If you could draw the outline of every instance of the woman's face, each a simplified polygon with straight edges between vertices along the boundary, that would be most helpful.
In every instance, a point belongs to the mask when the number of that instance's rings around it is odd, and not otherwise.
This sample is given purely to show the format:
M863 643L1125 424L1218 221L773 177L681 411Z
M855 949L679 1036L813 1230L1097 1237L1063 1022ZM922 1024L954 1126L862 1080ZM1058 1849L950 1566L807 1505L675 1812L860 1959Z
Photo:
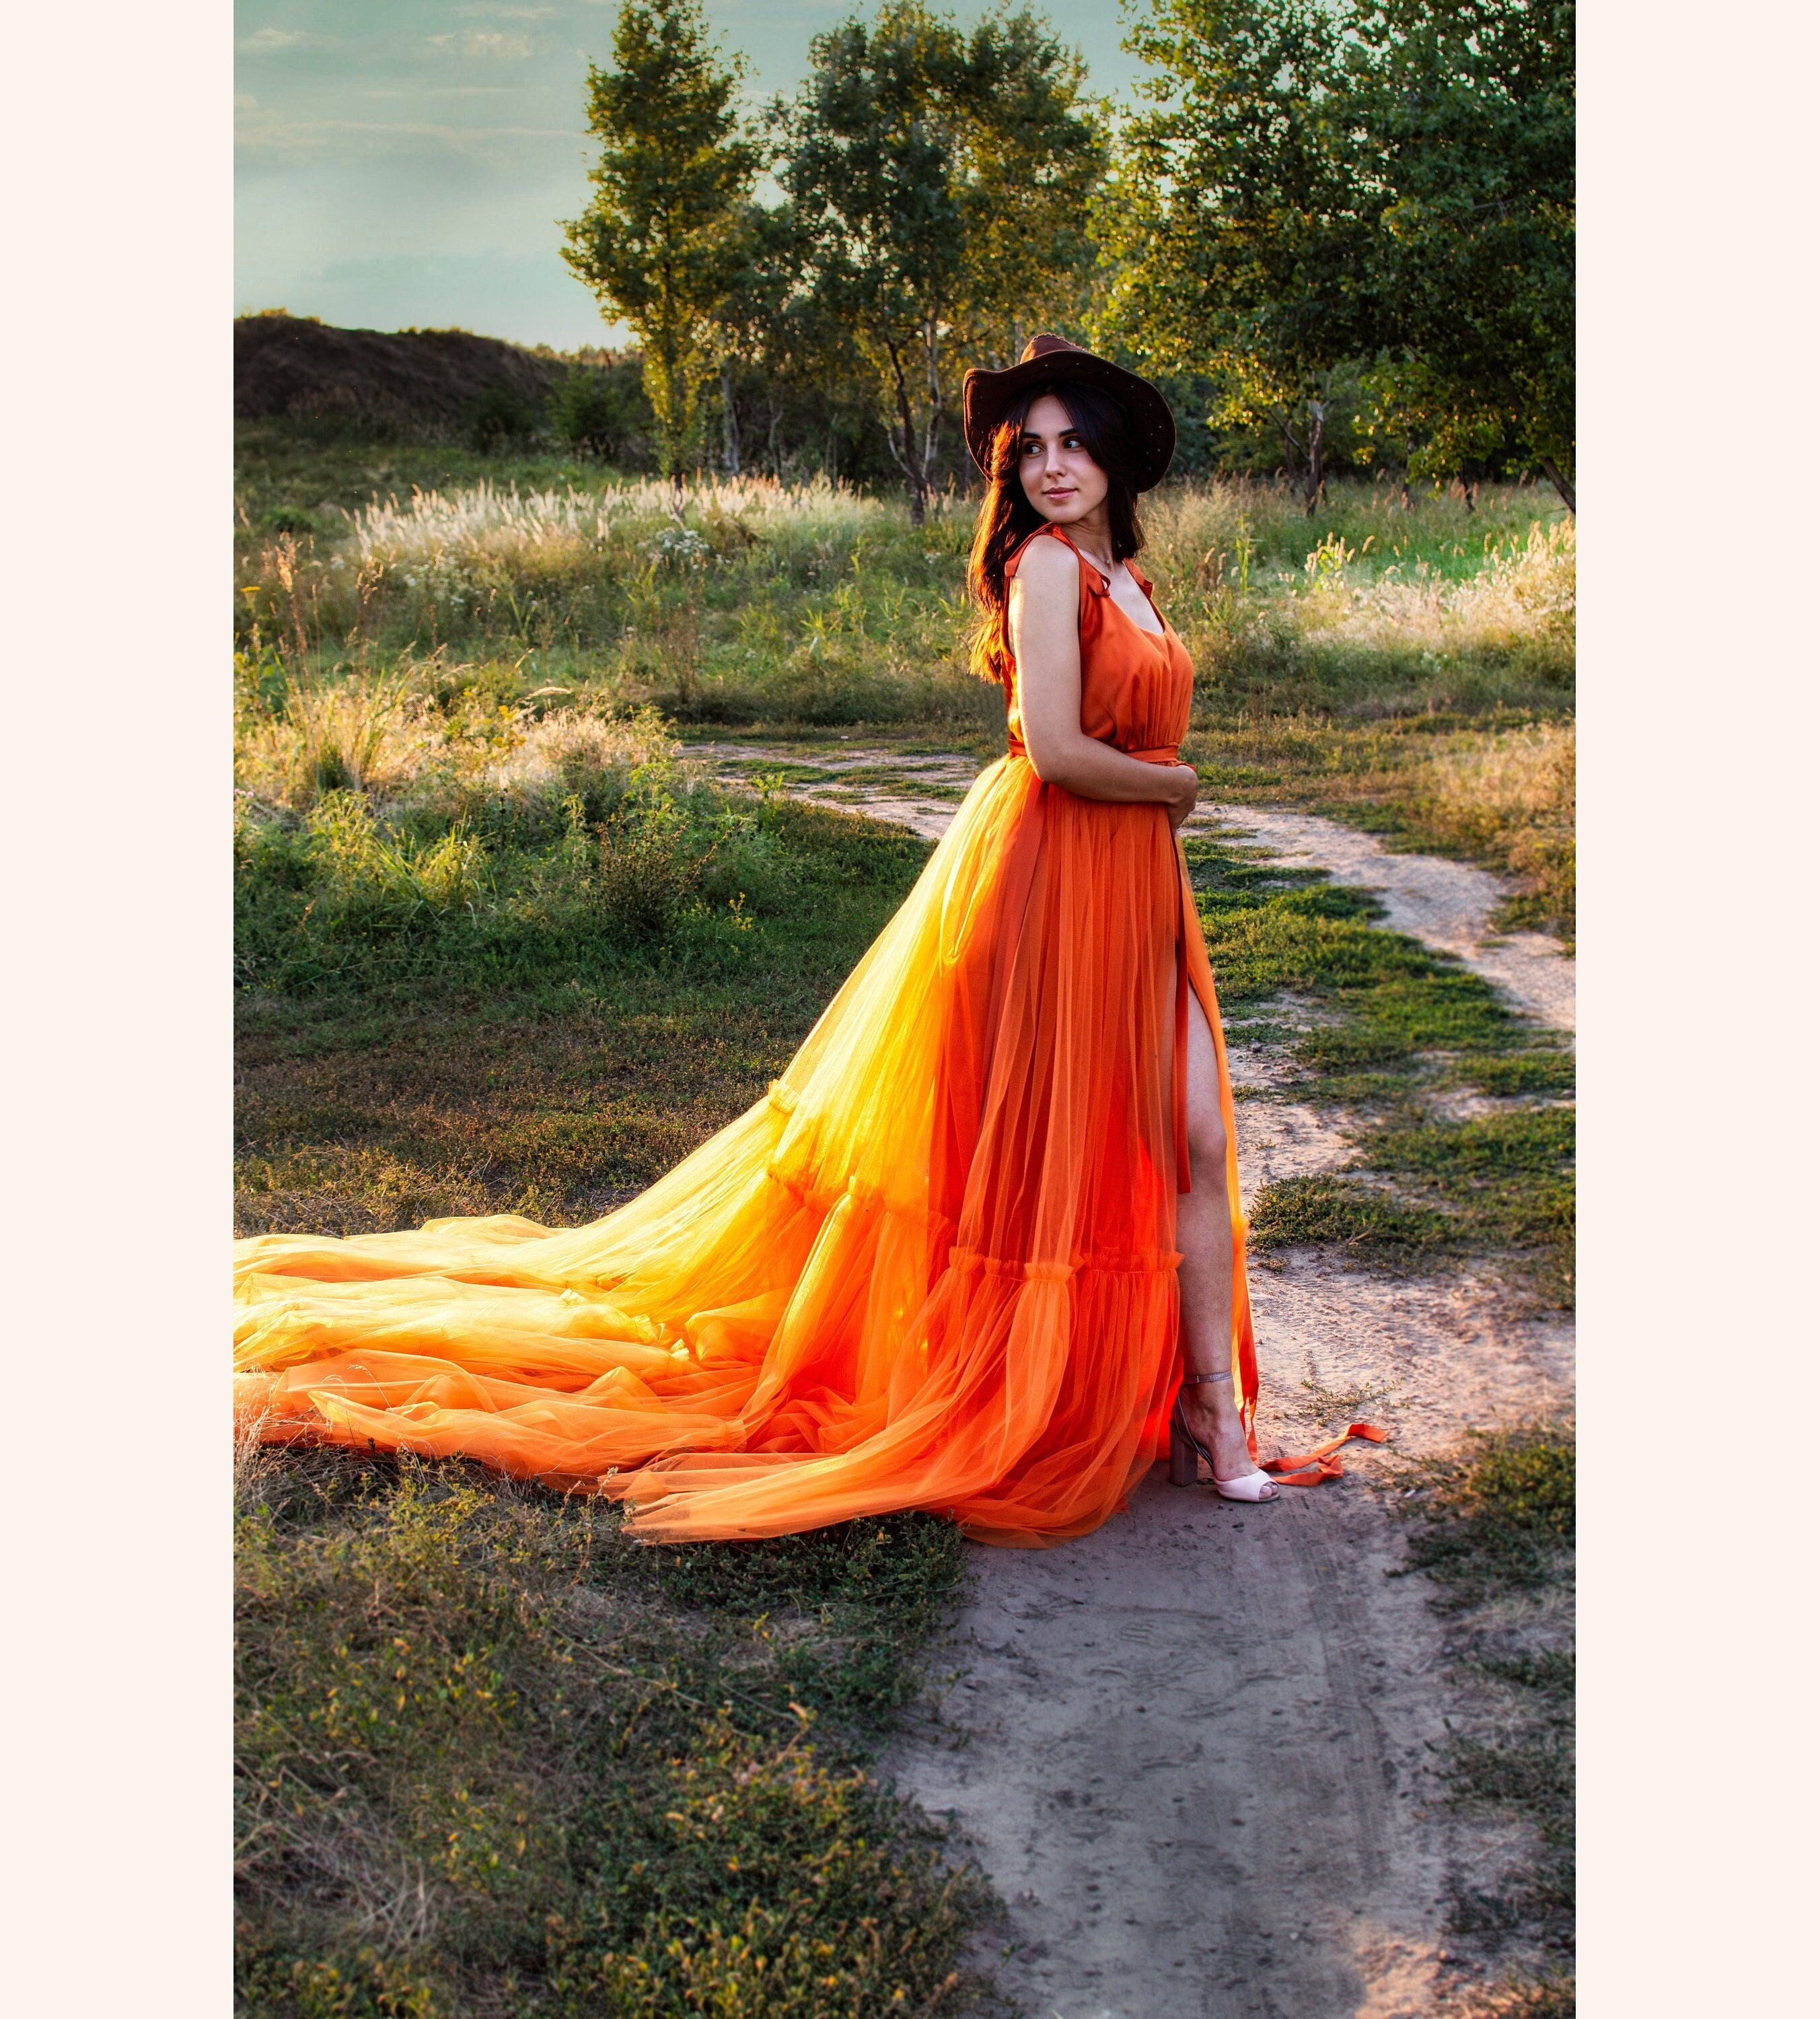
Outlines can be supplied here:
M1047 393L1033 404L1024 421L1019 451L1019 468L1025 493L1036 511L1047 521L1064 525L1076 524L1098 515L1109 491L1109 478L1088 452L1059 398Z

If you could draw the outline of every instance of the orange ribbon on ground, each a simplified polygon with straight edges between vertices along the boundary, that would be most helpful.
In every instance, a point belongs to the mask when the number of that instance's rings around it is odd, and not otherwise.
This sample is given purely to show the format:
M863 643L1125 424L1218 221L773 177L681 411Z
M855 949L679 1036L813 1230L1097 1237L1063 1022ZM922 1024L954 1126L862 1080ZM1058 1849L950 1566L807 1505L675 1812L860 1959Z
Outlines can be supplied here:
M1283 1455L1261 1462L1261 1470L1277 1477L1284 1485L1312 1486L1344 1476L1344 1468L1336 1454L1354 1437L1380 1444L1387 1440L1388 1433L1366 1422L1354 1422L1341 1434L1305 1453ZM1287 1476L1306 1473L1312 1475L1306 1477Z

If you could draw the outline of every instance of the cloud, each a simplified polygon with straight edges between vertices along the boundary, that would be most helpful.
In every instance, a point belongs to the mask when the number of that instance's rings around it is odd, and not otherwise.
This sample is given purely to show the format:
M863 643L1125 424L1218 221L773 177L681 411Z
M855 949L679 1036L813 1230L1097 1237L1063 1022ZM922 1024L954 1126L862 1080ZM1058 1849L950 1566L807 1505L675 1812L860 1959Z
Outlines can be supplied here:
M327 155L344 159L378 151L435 154L450 154L504 159L516 154L511 143L519 142L560 142L571 145L588 136L578 129L513 125L463 126L431 121L358 121L336 118L287 120L268 107L237 129L236 149L243 158L306 159Z
M436 34L428 38L432 45L448 53L472 58L514 61L530 57L533 45L526 37L476 30Z
M293 31L269 26L241 40L237 45L241 53L270 53L306 45L320 46L330 43L335 39L303 31Z

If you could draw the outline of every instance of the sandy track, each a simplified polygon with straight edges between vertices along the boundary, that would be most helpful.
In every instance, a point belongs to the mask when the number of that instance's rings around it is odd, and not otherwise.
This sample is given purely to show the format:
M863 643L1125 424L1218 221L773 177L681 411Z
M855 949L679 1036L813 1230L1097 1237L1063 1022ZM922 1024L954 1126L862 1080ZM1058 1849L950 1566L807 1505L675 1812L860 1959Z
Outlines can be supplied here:
M1160 1467L1097 1534L1045 1552L971 1550L975 1589L958 1619L939 1713L899 1742L885 1763L902 1792L950 1821L1007 1901L1008 1919L982 1954L1032 2019L1424 2019L1446 2010L1458 1981L1442 1932L1450 1872L1484 1883L1498 1832L1449 1817L1431 1771L1450 1700L1440 1627L1423 1579L1395 1577L1402 1541L1378 1492L1388 1460L1355 1444L1345 1480L1249 1509L1168 1486ZM1359 1415L1387 1426L1399 1455L1449 1448L1469 1426L1520 1420L1571 1399L1572 1325L1516 1316L1489 1279L1395 1279L1348 1269L1321 1252L1262 1257L1251 1272L1263 1393L1259 1431L1265 1452L1301 1447ZM1572 1029L1572 965L1538 935L1496 940L1488 920L1504 888L1487 872L1431 857L1398 854L1328 820L1275 810L1211 807L1195 818L1383 895L1389 925L1460 957L1540 1021ZM804 765L830 781L790 787L805 798L891 817L938 839L977 767L969 760L855 752L812 758L711 745L690 754L745 766ZM1344 1117L1274 1096L1272 1054L1232 1047L1243 1189L1344 1163Z
M1431 1771L1449 1703L1441 1629L1424 1579L1389 1576L1402 1559L1398 1528L1369 1482L1386 1461L1355 1444L1345 1479L1251 1510L1148 1476L1125 1512L1091 1535L1045 1552L971 1550L975 1588L955 1627L939 1717L898 1745L885 1764L902 1792L952 1824L1008 1903L1008 1920L980 1956L1033 2019L1428 2019L1446 2009L1458 1974L1444 1961L1449 1874L1487 1881L1485 1833L1446 1813ZM1469 1425L1517 1420L1570 1398L1572 1340L1569 1325L1512 1321L1488 1284L1375 1278L1295 1252L1253 1270L1266 1450L1304 1444L1358 1413L1390 1429L1397 1454L1448 1448ZM1242 1165L1250 1119L1268 1104L1239 1105Z
M725 783L749 785L753 770L788 767L823 772L830 782L821 788L800 782L790 785L791 796L809 802L898 822L928 840L939 840L952 820L960 799L983 767L974 759L958 756L921 756L867 750L834 755L788 753L760 746L715 744L682 746L683 756L714 769ZM919 786L938 788L937 792L918 791Z
M1330 1487L1263 1509L1239 1510L1167 1485L1158 1471L1136 1492L1128 1512L1091 1536L1049 1552L976 1551L977 1593L960 1629L966 1676L945 1701L949 1731L900 1748L892 1761L900 1790L955 1820L1010 1907L1000 1984L1037 2019L1265 2019L1426 2012L1448 1848L1444 1829L1417 1820L1426 1792L1424 1747L1442 1736L1435 1637L1415 1581L1386 1579L1398 1555L1385 1520L1356 1492Z

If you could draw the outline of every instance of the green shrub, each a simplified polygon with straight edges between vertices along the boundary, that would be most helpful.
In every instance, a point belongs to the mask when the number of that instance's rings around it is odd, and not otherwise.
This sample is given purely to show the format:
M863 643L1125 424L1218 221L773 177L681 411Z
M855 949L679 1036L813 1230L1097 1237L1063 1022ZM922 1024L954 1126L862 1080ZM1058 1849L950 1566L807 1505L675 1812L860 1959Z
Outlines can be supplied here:
M609 368L580 365L570 367L554 383L545 404L548 422L555 437L576 451L628 468L642 466L649 459L648 438L653 419L642 389L641 367L635 362Z
M466 418L469 441L476 451L490 455L508 445L524 441L537 433L542 419L537 411L516 393L501 387L490 387L469 405Z
M321 797L305 821L306 852L320 898L331 908L364 921L404 923L422 908L439 914L475 903L482 888L487 861L485 847L461 821L435 840L415 848L382 830L369 801L358 792L335 789Z
M635 941L655 939L671 930L700 887L704 855L693 850L679 824L635 818L616 820L602 830L599 842L597 886L602 912L615 932Z

